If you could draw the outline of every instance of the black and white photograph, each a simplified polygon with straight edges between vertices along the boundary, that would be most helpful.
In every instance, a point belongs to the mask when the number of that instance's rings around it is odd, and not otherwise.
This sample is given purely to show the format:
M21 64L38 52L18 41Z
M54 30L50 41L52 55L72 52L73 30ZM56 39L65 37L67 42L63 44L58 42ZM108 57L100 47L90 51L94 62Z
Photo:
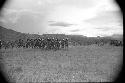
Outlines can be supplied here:
M121 77L123 65L123 13L121 5L115 0L1 0L0 3L0 75L0 83L5 83L5 81L8 83L36 83L53 82L51 83L66 82L68 83L73 82L115 82L119 78L118 82L122 82Z

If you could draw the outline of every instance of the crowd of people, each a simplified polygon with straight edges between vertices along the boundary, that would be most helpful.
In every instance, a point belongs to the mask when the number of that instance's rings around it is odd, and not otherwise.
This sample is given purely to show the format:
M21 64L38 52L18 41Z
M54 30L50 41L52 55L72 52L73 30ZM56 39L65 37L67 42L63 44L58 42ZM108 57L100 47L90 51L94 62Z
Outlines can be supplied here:
M44 37L46 38L42 37L44 38L38 38L32 39L34 38L28 38L24 40L25 39L20 39L13 41L1 41L0 39L0 48L5 48L3 49L12 48L16 48L14 47L19 48L38 48L48 50L55 50L64 49L68 49L69 44L71 44L71 40L70 42L68 38L56 38L52 37L54 38ZM86 42L86 45L97 44L98 46L102 46L108 43L109 45L116 46L123 46L123 41L117 40L110 40L106 41L99 40L97 41L90 42L89 40L87 44ZM78 45L83 45L85 44L80 44L83 43L82 40L81 43L78 42L76 43L79 43ZM72 40L72 44L75 45L73 42Z
M20 39L13 41L1 41L0 39L0 48L5 48L3 49L12 48L16 48L14 47L19 48L37 48L49 50L53 49L56 50L63 49L67 49L68 47L68 38L66 38L60 39L56 38L52 37L54 38L34 38L36 39L29 38L25 40L21 39Z

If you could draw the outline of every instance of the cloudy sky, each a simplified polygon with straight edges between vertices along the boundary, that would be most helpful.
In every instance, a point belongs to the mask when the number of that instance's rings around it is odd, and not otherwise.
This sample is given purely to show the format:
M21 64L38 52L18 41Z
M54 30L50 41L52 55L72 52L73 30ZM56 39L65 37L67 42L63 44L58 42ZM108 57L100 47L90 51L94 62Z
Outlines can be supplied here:
M123 20L119 6L115 2L114 0L8 0L10 1L6 4L5 5L2 11L2 17L0 17L0 21L2 24L2 26L21 32L30 33L37 33L41 34L46 33L53 33L76 34L83 35L91 37L96 36L106 36L114 34L122 34L123 32Z

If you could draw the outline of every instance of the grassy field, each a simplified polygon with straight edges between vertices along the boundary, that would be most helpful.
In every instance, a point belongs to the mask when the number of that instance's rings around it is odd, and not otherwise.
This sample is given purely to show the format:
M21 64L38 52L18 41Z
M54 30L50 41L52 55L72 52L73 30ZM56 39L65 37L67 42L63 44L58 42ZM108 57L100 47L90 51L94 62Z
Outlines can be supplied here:
M1 54L0 59L1 66L3 67L3 72L5 72L5 76L12 81L18 83L47 82L92 82L109 81L113 81L113 78L118 75L117 74L122 64L123 54L123 47L107 46L109 45L102 46L100 47L95 45L92 45L88 46L70 46L68 50L48 51L44 51L40 49L30 49L32 48L26 49L20 48L8 49L6 50L2 49L0 50Z

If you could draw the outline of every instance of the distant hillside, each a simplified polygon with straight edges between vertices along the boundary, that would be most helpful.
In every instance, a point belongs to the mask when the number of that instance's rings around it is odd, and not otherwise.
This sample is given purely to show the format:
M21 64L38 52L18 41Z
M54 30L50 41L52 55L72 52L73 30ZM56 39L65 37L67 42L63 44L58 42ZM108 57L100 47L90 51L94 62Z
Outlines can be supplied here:
M46 37L55 37L60 39L68 37L66 38L69 38L69 42L74 43L72 44L86 45L87 44L88 46L88 43L91 44L94 42L99 41L97 40L103 39L105 41L110 41L110 39L115 39L120 40L118 39L122 40L123 38L122 37L124 36L120 35L116 35L116 34L111 36L103 37L90 37L79 35L72 35L58 34L45 34L41 35L35 34L28 34L19 32L9 29L3 28L5 27L0 26L0 40L11 41L21 39L26 40L24 39L31 38Z
M25 36L28 36L23 33L14 31L15 30L8 29L1 26L0 27L0 39L3 40L7 40L5 41L12 40L16 40L17 39L27 37Z
M113 33L112 38L118 38L122 39L123 37L123 35L118 34L114 34Z
M114 34L111 36L104 37L107 38L111 39L122 40L123 42L123 35L121 34Z

